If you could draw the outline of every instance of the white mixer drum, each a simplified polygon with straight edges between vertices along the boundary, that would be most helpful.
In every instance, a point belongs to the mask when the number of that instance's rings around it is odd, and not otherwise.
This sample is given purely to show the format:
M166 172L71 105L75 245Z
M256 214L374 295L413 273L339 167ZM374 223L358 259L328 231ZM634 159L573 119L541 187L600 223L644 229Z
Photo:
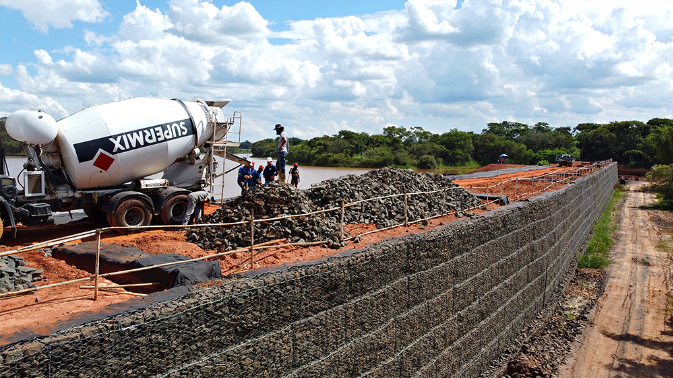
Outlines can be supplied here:
M60 130L56 138L64 165L77 189L88 189L115 186L162 171L187 154L197 145L197 135L199 140L207 140L212 133L212 129L208 124L206 109L197 103L172 100L147 98L136 98L127 100L90 107L56 122Z

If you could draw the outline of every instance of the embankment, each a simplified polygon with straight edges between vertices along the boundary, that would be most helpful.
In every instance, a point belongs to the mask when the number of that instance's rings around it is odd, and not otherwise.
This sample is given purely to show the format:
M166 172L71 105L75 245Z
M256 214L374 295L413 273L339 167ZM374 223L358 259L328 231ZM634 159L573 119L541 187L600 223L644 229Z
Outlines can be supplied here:
M335 258L271 271L202 290L179 298L47 336L10 345L0 350L0 376L220 376L243 377L252 376L337 377L367 374L380 377L421 375L425 377L478 376L550 301L562 276L566 273L596 218L607 204L618 175L615 163L560 190L508 206L483 216L426 232L388 240L358 251L350 251Z

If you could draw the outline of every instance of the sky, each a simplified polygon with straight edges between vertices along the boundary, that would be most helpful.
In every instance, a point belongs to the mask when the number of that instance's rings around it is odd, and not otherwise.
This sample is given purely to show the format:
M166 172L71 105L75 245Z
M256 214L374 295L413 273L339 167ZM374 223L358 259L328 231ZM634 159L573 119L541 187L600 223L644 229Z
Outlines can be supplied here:
M58 119L90 106L137 97L221 100L231 101L223 110L226 115L239 110L243 115L242 138L252 141L274 137L273 124L282 123L290 136L306 139L347 130L377 134L388 126L419 127L438 134L452 129L479 132L490 122L515 121L530 124L545 122L556 128L588 122L605 123L613 121L673 118L673 1L470 0L422 1L371 0L365 1L262 0L258 1L182 0L0 0L0 117L26 107L38 107Z

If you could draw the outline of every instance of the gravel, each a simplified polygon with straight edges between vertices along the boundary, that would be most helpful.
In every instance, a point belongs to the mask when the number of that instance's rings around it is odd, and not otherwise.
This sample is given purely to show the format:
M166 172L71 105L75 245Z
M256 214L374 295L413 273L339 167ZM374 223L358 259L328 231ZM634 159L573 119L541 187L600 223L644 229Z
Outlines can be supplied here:
M439 190L447 188L455 188L446 192L446 199L443 192L408 196L408 221L413 221L436 215L441 212L443 202L446 211L455 210L459 217L470 215L466 210L470 207L479 206L481 202L456 184L440 175L427 173L416 173L411 170L383 168L360 175L349 175L320 182L303 192L288 185L274 183L253 189L227 202L225 207L203 218L202 223L231 223L250 220L250 210L254 210L254 219L267 219L290 215L297 215L341 206L341 201L348 203L371 198L396 194ZM345 242L340 241L340 210L310 216L255 223L255 244L285 238L290 242L311 242L324 241L327 246L337 248L344 246ZM345 209L344 224L374 223L379 228L392 226L404 222L404 196L364 202ZM250 245L250 224L234 226L194 228L187 232L187 240L193 242L203 249L214 249L226 251ZM345 237L351 236L344 232Z
M459 216L465 216L467 208L481 205L480 201L456 184L440 175L429 173L417 173L411 170L403 169L382 168L359 176L349 175L327 180L313 185L306 192L311 201L319 208L331 208L341 206L341 199L348 203L370 198L381 197L396 194L408 193L433 191L448 188L455 188L446 192L445 211L456 210ZM345 222L349 224L370 223L375 223L378 228L387 227L401 223L404 219L404 196L365 202L347 209L345 216ZM436 215L441 212L444 196L444 192L430 194L408 195L407 199L408 209L408 220L413 221Z
M14 255L0 257L0 293L4 293L22 290L37 287L33 282L42 279L43 269L38 269L30 267L28 262L24 261L22 257Z

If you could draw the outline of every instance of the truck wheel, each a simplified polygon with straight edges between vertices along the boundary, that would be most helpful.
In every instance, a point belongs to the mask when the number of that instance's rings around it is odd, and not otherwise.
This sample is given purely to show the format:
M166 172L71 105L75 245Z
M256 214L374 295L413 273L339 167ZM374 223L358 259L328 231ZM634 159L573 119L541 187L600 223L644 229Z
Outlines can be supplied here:
M176 195L167 200L162 209L159 215L162 223L168 225L176 225L181 224L187 209L188 204L187 199L187 195L181 194L180 195Z
M113 215L108 214L107 219L111 226L116 227L141 226L147 226L150 224L152 216L150 209L144 201L135 198L131 198L122 202L116 209ZM126 229L120 229L116 231L125 234L145 231L141 228L136 230Z

